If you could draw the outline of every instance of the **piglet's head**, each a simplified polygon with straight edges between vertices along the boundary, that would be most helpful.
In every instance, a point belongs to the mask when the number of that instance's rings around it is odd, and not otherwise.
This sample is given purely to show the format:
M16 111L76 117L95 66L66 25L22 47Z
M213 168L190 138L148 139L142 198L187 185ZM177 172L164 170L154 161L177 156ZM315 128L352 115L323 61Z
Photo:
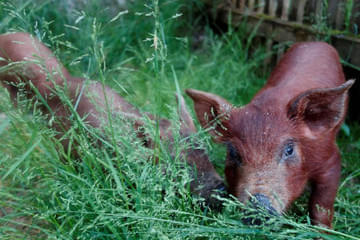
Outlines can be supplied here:
M219 96L197 90L189 89L185 92L192 98L197 117L202 127L208 129L217 141L223 143L227 146L227 153L225 171L229 192L242 202L256 208L260 207L272 214L281 214L302 192L306 183L322 164L322 159L329 158L328 148L336 148L334 141L336 133L343 119L346 110L347 92L354 81L349 81L335 88L313 89L297 94L285 101L280 97L265 91L261 92L247 105L243 107L235 107Z

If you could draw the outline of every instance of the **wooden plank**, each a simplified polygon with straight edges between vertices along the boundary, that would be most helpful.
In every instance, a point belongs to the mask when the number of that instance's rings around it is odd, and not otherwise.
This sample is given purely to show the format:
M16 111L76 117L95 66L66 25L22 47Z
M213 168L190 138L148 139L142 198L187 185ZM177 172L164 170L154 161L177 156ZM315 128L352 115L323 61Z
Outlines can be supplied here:
M306 4L305 5L304 12L306 13L303 20L303 23L310 24L315 24L315 20L316 16L314 16L316 11L316 7L317 3L319 0L307 0ZM322 1L324 0L320 0Z
M331 42L334 47L336 48L339 53L339 54L343 60L359 68L360 68L360 57L359 59L360 53L360 42L358 41L354 41L354 39L346 37L333 37Z
M281 19L287 21L289 19L289 15L291 4L291 0L283 0L282 10Z
M356 1L354 0L354 5L352 11L352 15L350 23L351 28L350 28L353 33L356 34L360 34L360 1Z
M266 5L265 0L258 0L258 7L257 12L258 14L262 14L264 13L265 5Z
M239 3L239 9L242 13L245 9L245 0L240 0Z
M250 12L253 12L254 10L255 4L255 0L249 0L248 4L248 8Z
M278 6L278 0L269 0L269 15L273 17L277 16L276 15L277 8Z
M304 12L307 0L299 0L298 3L297 10L296 21L299 23L303 23L304 17Z
M231 0L230 5L231 3L231 8L238 8L237 4L237 0Z
M339 10L341 10L341 3L340 5L341 0L328 0L328 7L327 11L328 15L328 24L332 27L334 27L336 23L336 17L338 13Z
M345 15L344 8L345 1L344 0L340 0L338 1L336 17L335 22L335 28L339 30L343 30L344 28L344 19Z

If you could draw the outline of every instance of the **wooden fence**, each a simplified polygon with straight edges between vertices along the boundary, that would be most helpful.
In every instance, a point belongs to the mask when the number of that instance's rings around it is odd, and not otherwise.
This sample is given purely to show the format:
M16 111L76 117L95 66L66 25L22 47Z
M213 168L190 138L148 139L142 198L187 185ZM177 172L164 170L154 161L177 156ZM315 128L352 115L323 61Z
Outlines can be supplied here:
M232 25L236 26L245 20L250 28L258 27L256 34L267 39L266 44L267 48L271 49L274 43L305 41L309 41L319 39L328 39L331 43L337 49L345 64L360 69L360 40L357 27L360 26L360 1L356 0L204 0L209 7L215 11L220 20L226 23L230 20ZM281 56L284 48L280 47L278 51L278 56Z

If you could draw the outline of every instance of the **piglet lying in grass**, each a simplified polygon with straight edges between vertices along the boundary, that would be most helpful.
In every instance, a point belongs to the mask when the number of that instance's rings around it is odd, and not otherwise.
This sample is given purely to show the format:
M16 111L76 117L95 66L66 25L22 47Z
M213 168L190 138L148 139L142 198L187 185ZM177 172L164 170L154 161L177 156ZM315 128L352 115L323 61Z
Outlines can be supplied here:
M185 91L193 100L196 113L199 121L204 128L213 127L212 133L217 141L224 143L228 149L225 171L229 192L242 202L265 209L272 214L282 214L294 200L300 196L307 182L311 183L312 190L309 204L310 216L313 223L331 228L333 216L333 206L340 178L340 154L335 141L336 135L344 119L347 107L347 92L354 82L353 80L345 82L343 71L336 50L328 44L320 42L308 42L293 45L283 57L271 75L266 84L255 96L248 105L241 107L234 107L221 97L208 93L191 89Z
M54 116L57 120L53 126L59 133L58 137L61 138L71 126L70 116L77 116L93 127L103 130L102 120L108 118L108 112L112 115L121 115L134 121L134 132L142 127L142 115L137 109L121 97L114 91L98 82L90 81L71 76L67 70L58 61L47 47L27 33L12 33L0 35L0 78L2 85L8 89L12 98L15 99L19 90L18 84L22 84L29 99L35 96L42 103L42 111L50 116ZM225 186L203 150L187 147L181 154L191 166L196 168L195 180L191 183L191 191L203 197L210 206L217 207L218 201L211 195L218 190L224 190ZM195 126L186 108L183 98L180 95L179 99L181 124L180 129L180 135L185 138L196 132ZM171 128L171 122L166 119L159 119L160 137L174 143ZM62 101L56 93L55 89L64 91L71 102ZM144 138L147 147L153 147L152 139L148 139L146 135L139 131L139 137ZM65 148L70 144L66 139L61 141ZM155 118L150 114L146 114L151 119Z

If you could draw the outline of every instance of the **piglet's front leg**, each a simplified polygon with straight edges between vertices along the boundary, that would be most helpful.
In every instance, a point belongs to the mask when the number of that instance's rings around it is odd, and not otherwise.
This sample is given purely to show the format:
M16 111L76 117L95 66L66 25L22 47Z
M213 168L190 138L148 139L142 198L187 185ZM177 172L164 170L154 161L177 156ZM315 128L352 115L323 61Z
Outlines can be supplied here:
M332 228L332 221L333 217L334 209L333 207L338 187L340 179L340 175L341 171L340 167L340 157L336 155L336 160L334 165L330 168L326 169L322 173L317 175L312 181L312 191L309 206L310 216L313 224L322 226Z

